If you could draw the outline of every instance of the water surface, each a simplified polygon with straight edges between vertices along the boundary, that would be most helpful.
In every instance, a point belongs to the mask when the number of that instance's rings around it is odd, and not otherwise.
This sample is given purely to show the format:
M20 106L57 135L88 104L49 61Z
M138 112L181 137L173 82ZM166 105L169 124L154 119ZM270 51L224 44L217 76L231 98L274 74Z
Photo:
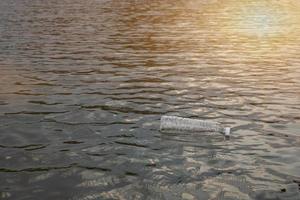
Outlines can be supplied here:
M194 1L166 0L139 1L95 0L0 0L0 199L22 200L49 199L89 200L96 199L209 199L213 200L238 199L299 199L300 170L300 24L300 3L296 0L282 0L278 1L256 0L239 1L235 0ZM158 131L160 117L165 114L218 121L233 128L232 138L225 140L221 134L211 133L163 134Z

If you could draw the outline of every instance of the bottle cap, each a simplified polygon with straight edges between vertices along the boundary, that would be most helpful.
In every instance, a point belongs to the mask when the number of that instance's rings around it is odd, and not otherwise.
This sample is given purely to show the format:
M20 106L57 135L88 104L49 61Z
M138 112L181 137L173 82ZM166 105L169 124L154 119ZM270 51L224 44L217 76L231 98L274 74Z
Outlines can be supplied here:
M230 131L231 131L230 127L226 127L224 130L225 136L230 136Z

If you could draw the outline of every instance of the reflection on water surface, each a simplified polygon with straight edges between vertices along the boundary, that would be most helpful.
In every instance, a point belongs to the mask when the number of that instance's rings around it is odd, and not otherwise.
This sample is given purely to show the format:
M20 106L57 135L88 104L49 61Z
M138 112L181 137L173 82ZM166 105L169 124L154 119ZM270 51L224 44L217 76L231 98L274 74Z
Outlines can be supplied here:
M5 199L65 199L270 199L299 199L300 165L299 133L300 115L300 59L299 55L300 47L300 3L295 0L268 1L248 0L183 1L165 0L161 1L69 0L24 0L2 0L0 4L0 159L0 198ZM160 115L169 114L219 121L233 127L233 136L229 141L217 134L161 134L158 130Z

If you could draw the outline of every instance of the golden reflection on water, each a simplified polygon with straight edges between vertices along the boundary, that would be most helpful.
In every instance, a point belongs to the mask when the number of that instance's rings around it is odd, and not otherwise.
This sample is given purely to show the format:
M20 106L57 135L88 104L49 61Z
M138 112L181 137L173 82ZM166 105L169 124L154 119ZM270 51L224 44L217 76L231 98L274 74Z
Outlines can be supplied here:
M247 2L235 7L232 12L234 14L239 13L235 16L231 16L231 20L230 25L234 27L235 25L238 33L247 35L251 36L262 37L275 37L292 34L293 32L294 24L299 24L299 17L297 13L300 11L299 7L293 7L292 4L274 3L272 4L268 1L256 1L251 3Z
M270 46L292 42L297 38L300 32L299 28L300 20L300 3L296 0L283 0L273 1L269 0L253 1L244 1L229 0L225 1L218 1L214 4L209 4L208 9L203 12L214 13L218 12L218 16L214 16L213 22L215 30L224 36L223 40L230 40L239 41L239 43L256 43L263 42Z
M288 59L288 57L293 57L298 49L300 30L300 2L296 0L282 0L274 1L268 0L254 1L220 0L213 3L208 3L204 6L202 5L198 7L201 14L199 18L199 31L200 37L205 39L206 46L216 46L217 51L211 52L215 55L220 55L225 58L228 62L238 62L239 59L243 59L255 61L259 57L264 56L264 58L274 61L281 58ZM198 46L203 46L203 40L201 40Z

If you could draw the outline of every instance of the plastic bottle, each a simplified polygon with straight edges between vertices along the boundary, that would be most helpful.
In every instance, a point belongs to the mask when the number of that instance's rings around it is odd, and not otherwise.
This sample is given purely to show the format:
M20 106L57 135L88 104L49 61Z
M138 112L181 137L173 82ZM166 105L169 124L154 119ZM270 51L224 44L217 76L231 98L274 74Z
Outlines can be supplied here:
M230 136L230 127L223 127L220 123L216 122L206 121L202 120L185 118L174 116L163 116L161 117L160 130L163 131L173 131L171 130L178 131L194 131L192 132L207 131L218 132L222 133L226 136Z

